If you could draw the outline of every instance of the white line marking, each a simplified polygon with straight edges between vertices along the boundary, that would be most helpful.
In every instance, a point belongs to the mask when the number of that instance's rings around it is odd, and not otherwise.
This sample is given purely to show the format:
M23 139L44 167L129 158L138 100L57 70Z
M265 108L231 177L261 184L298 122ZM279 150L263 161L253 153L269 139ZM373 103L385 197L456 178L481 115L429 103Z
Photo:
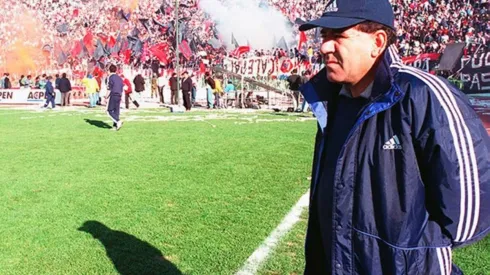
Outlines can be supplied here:
M247 260L240 270L235 275L252 275L256 274L258 270L278 244L280 240L284 237L299 220L300 216L303 211L309 204L309 189L299 200L296 204L285 217L282 221L253 253Z

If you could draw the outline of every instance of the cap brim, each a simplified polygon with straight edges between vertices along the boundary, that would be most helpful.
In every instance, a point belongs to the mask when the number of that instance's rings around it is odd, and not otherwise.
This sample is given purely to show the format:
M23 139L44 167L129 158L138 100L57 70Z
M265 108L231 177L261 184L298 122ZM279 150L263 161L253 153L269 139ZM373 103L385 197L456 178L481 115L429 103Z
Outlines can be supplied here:
M364 19L355 18L339 17L333 16L330 16L326 17L322 17L318 19L314 20L311 21L301 25L299 28L300 31L306 31L317 27L333 29L341 29L349 27L360 23L366 20Z

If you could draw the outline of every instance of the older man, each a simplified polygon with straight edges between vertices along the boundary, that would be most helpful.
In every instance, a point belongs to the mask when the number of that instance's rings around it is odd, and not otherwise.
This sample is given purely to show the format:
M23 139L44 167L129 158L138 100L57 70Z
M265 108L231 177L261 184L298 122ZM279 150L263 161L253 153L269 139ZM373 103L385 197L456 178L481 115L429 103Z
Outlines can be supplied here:
M394 16L389 0L353 0L349 1L330 1L323 16L299 27L303 31L320 26L323 39L321 49L326 67L300 88L318 121L311 191L311 199L306 246L305 274L461 274L459 268L452 264L451 249L478 241L490 232L490 140L476 113L472 110L465 95L444 80L414 68L404 66L400 61L393 45L395 41Z

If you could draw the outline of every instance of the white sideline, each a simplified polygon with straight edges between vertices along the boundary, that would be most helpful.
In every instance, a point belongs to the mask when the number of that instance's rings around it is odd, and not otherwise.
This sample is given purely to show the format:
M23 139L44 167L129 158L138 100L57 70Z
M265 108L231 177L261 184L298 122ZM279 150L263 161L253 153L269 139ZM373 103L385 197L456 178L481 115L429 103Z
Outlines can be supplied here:
M235 275L252 275L256 274L258 270L278 244L280 240L284 237L299 220L302 212L309 204L309 189L299 200L296 204L284 218L278 226L271 233L264 241L253 253L247 260L242 267Z

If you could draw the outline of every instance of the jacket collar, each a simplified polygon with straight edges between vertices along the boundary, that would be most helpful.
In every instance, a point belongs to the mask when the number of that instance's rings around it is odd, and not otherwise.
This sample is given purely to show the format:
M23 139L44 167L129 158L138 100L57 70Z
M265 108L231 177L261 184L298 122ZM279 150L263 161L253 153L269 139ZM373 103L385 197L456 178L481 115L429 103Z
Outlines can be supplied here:
M324 68L318 73L312 77L312 79L300 87L300 89L309 105L322 101L329 101L337 97L343 85L328 81L326 74L326 68ZM393 77L397 70L391 66L401 62L397 52L396 47L393 45L384 51L383 57L377 68L371 94L371 99L375 98L381 94L386 92L392 87Z
M315 117L316 117L321 131L324 132L327 125L328 114L327 109L327 103L330 102L329 106L335 106L335 102L343 85L340 84L329 82L326 76L326 69L324 68L309 81L300 87L300 90L304 97L309 104ZM401 61L397 54L396 47L393 45L384 51L382 60L378 65L372 87L371 100L375 99L380 95L388 92L393 85L394 78L393 77L397 70L395 65L400 65Z

